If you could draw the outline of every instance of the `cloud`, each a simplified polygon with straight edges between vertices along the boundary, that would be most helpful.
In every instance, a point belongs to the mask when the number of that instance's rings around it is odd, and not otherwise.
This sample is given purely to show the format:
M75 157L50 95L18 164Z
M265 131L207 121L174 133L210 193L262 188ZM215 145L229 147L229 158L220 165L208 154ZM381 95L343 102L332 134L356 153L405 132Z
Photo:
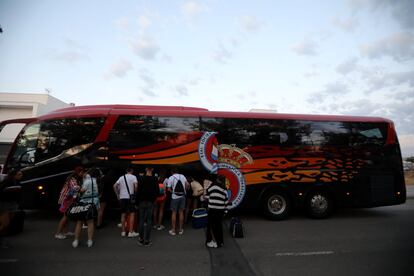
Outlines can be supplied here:
M141 29L146 29L151 25L151 21L149 17L145 15L140 15L138 18L138 24Z
M318 54L317 51L318 46L313 40L309 39L306 39L301 42L295 44L291 46L291 50L292 50L298 54L300 55L311 56L315 56Z
M190 18L194 18L198 16L200 14L208 10L208 8L204 5L196 1L188 1L181 6L181 12L183 13L185 17Z
M347 85L341 82L337 81L335 82L329 83L325 85L324 89L320 91L313 93L307 98L307 102L311 104L323 103L326 99L331 98L337 98L337 96L341 96L346 94L349 93L349 89Z
M362 55L370 59L378 59L384 56L388 56L399 62L411 60L414 58L414 34L407 32L398 32L377 41L373 43L360 46L360 51Z
M355 58L351 58L340 64L335 68L336 72L343 75L346 75L356 70L357 70L358 66L357 65L358 59L354 57Z
M120 59L120 60L112 64L109 69L107 73L104 74L105 79L110 79L114 77L122 78L126 76L127 72L133 69L133 67L131 63L130 62L123 59Z
M361 78L366 84L368 88L367 93L369 93L391 87L396 88L400 86L406 85L407 87L414 88L414 71L394 72L392 73L388 72L384 72L384 69L380 68L373 68L371 69L363 69L361 72Z
M65 51L57 53L54 54L53 57L54 60L61 61L69 63L74 63L78 62L87 61L91 59L85 54L78 51L74 51L68 50L70 51Z
M150 97L157 97L157 95L154 91L154 89L158 87L158 85L156 81L151 75L149 71L144 69L143 71L142 69L139 76L142 81L143 81L143 85L140 88L141 92L147 96Z
M213 56L214 60L220 63L224 64L226 63L232 58L233 54L232 52L221 43L220 44L216 50L214 51Z
M130 26L130 22L128 18L126 17L122 17L118 19L115 22L115 23L120 29L125 31L129 30Z
M149 36L142 36L137 39L138 40L132 41L130 41L130 45L132 48L133 52L143 59L146 60L153 60L155 59L157 54L160 50L160 48L156 41L151 37Z
M401 27L406 29L410 29L414 28L414 16L413 18L414 10L414 1L410 0L348 0L348 3L353 10L356 11L368 8L372 11L386 11L390 12L392 17L399 23Z
M319 76L319 73L313 72L306 72L308 73L304 73L303 76L307 78L311 78Z
M261 27L261 23L259 22L255 16L244 16L240 18L240 24L242 28L246 31L253 33L255 33L259 32Z
M188 95L188 90L186 86L181 84L176 86L176 90L180 96L188 96L189 94Z
M398 21L403 28L407 28L410 29L414 28L414 1L410 0L397 0L399 1L393 0L394 1L390 0L387 1L391 8L393 17Z
M401 135L398 135L399 142L403 151L403 157L409 157L414 156L414 134L405 134ZM398 128L397 131L398 133Z
M355 18L342 19L338 17L335 17L333 20L333 24L344 31L349 32L353 32L359 24L358 20Z
M81 45L74 40L71 39L67 37L65 37L64 39L63 37L64 48L61 50L52 49L47 55L50 59L67 63L71 63L71 64L79 62L89 61L91 59L90 58L87 53L87 48Z

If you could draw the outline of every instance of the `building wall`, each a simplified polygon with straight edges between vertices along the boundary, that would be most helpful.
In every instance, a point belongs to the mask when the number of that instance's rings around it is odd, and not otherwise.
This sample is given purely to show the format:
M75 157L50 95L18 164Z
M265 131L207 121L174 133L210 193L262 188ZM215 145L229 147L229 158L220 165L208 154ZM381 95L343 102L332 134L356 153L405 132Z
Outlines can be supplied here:
M47 94L25 93L0 93L0 122L5 120L23 118L27 118L41 116L54 110L71 106L71 105ZM0 164L4 163L5 157L10 146L24 125L20 124L12 124L7 126L6 126L0 134Z

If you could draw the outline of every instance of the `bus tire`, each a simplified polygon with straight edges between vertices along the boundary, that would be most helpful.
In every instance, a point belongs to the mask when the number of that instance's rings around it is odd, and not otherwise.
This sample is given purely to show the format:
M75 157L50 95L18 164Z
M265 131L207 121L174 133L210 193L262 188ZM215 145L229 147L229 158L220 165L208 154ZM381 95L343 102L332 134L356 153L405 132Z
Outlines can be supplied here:
M327 192L321 190L317 190L315 191L311 191L307 197L306 200L305 206L307 214L312 218L319 219L327 218L328 217L332 214L334 207L334 202L332 196Z
M266 217L271 220L282 220L287 218L290 214L292 207L292 203L290 197L284 192L276 190L273 190L266 193L263 198L262 202L262 206L263 212Z

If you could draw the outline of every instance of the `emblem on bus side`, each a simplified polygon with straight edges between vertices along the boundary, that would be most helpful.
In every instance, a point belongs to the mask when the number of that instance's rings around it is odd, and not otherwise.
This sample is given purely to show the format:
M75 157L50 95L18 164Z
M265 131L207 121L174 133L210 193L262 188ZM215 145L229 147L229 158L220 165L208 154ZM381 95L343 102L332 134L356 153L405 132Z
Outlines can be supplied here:
M216 132L207 132L201 137L198 150L200 160L202 164L210 173L222 175L226 177L226 184L228 191L228 197L231 204L228 209L232 209L238 206L244 198L246 190L246 181L241 171L239 170L242 166L253 163L252 157L247 153L241 149L234 146L225 144L219 145L215 136Z

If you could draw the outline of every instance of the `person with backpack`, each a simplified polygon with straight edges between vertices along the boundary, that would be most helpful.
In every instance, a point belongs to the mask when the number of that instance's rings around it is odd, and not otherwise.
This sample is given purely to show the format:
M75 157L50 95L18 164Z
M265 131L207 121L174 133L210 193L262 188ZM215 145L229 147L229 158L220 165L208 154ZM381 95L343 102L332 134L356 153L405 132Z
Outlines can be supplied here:
M184 220L184 212L186 205L186 190L188 189L189 185L184 175L178 173L178 171L175 167L171 170L172 174L168 179L167 187L171 195L171 209L172 213L171 222L172 226L169 234L175 236L177 233L181 236L184 232L183 228ZM177 230L177 212L179 214L178 233Z
M223 229L222 222L228 199L227 198L227 192L225 186L225 177L221 175L218 175L208 188L206 192L205 198L208 203L208 219L206 235L206 246L210 248L215 248L223 246Z

